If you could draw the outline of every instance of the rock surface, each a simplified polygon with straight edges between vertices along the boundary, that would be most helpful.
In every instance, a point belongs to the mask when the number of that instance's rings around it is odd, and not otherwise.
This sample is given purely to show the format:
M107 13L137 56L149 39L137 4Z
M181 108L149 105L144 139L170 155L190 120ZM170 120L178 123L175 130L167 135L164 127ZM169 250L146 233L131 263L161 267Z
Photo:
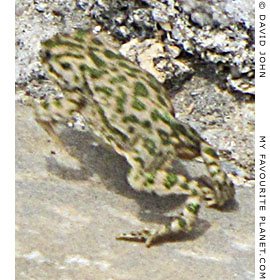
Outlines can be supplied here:
M40 41L48 39L58 32L71 32L76 28L93 28L92 18L109 9L107 1L61 0L47 1L43 0L29 1L16 0L16 87L17 91L16 120L16 267L17 279L95 279L143 279L176 279L175 275L184 280L197 279L220 279L221 271L223 279L254 279L254 189L250 187L254 182L254 99L249 95L228 92L219 87L220 78L211 58L182 68L182 60L178 60L179 46L174 46L175 38L169 44L153 39L142 41L133 49L132 40L126 43L127 51L141 64L148 64L162 79L170 78L166 85L168 89L178 89L170 96L178 118L189 123L221 152L224 170L236 175L232 178L237 186L237 203L220 212L213 209L202 209L197 226L189 235L177 237L147 249L144 244L123 242L114 239L117 234L162 223L181 206L182 198L176 197L160 198L153 195L134 192L126 181L127 163L116 154L96 145L88 132L80 132L63 128L59 130L66 151L55 145L48 136L34 121L32 109L21 104L26 95L37 97L49 94L61 94L46 80L39 61ZM236 48L252 42L252 38L245 38L246 30L252 30L253 10L248 1L212 1L180 1L186 14L193 14L192 20L201 26L193 27L182 13L176 15L173 28L177 30L177 20L181 19L185 32L206 35L204 26L213 24L213 18L209 18L209 11L214 8L216 16L226 8L228 17L217 17L227 33L229 24L242 30L238 35L238 45L230 41ZM133 21L145 23L144 35L151 34L157 20L168 35L174 29L165 22L174 11L160 1L147 0L141 8L133 7L128 18L123 17L123 9L118 9L118 16L113 19L121 28L122 35L134 34L141 39L139 34L125 25L128 21L134 28ZM232 65L239 63L234 72L233 83L242 83L245 74L253 71L252 51L243 53L248 56L247 66L242 61L234 62L230 58L238 58L230 53L226 56L216 55ZM201 165L181 163L181 171L197 176L205 173ZM201 37L196 35L196 40L190 40L193 49L202 50ZM134 5L133 1L114 1L118 5ZM186 81L180 72L194 75ZM200 13L191 13L195 9ZM171 4L177 1L166 1Z

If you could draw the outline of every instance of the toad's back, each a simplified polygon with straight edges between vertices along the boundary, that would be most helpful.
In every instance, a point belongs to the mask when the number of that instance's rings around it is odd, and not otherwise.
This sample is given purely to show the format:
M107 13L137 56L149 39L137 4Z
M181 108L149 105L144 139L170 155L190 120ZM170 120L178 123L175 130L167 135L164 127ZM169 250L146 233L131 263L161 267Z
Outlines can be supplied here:
M168 157L176 151L172 146L176 144L180 145L179 132L185 133L181 140L187 142L200 141L198 135L187 126L175 121L171 104L167 99L165 90L152 75L137 66L119 54L113 45L113 42L109 43L109 38L103 33L95 36L89 32L80 31L73 37L66 35L56 36L51 40L44 42L45 49L43 56L43 62L50 76L59 86L66 96L77 91L83 93L89 105L87 114L83 113L87 123L99 137L103 139L106 143L114 147L119 153L124 154L128 150L132 150L136 145L139 138L142 142L140 156L147 168L160 157Z

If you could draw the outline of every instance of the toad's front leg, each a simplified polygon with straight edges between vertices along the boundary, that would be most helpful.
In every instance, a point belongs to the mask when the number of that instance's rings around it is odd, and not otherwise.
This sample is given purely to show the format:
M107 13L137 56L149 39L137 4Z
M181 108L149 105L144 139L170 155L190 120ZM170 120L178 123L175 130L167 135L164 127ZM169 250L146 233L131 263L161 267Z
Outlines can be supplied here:
M145 242L146 246L149 247L157 240L163 237L169 236L169 235L181 232L189 232L192 228L192 226L196 220L200 206L201 201L199 196L192 196L188 197L182 210L179 216L173 218L169 225L164 225L159 228L154 230L145 229L136 232L132 232L128 234L124 233L115 238L118 240L136 241L140 241Z
M122 234L116 238L119 240L140 241L145 242L147 247L150 247L156 240L173 233L184 232L189 232L197 218L198 213L201 203L201 199L203 196L203 189L199 186L197 181L194 180L188 181L185 176L180 175L168 172L164 170L159 170L150 173L140 169L135 169L134 164L128 176L129 182L134 189L141 191L154 192L159 195L182 194L189 195L182 210L179 215L173 219L169 225L165 225L156 230L143 229L142 231L132 232L129 234Z

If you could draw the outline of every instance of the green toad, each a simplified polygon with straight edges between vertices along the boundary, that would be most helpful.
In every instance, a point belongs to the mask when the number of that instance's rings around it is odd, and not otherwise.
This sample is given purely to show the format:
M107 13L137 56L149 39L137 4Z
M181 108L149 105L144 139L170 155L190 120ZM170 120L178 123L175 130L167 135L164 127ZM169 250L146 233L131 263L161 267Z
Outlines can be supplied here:
M220 168L218 156L211 146L203 140L193 128L175 119L173 109L170 102L166 97L166 91L153 76L123 57L108 41L103 33L95 35L88 31L80 30L71 35L57 35L43 43L42 62L47 71L50 78L57 84L64 94L64 98L50 97L42 103L36 107L36 119L50 135L55 136L54 127L58 123L66 123L71 117L74 112L79 112L84 118L86 123L95 135L121 155L125 157L130 166L128 181L132 188L138 191L153 192L160 196L174 194L186 194L187 198L183 208L177 217L173 218L170 224L163 226L157 230L144 230L120 235L117 239L144 241L149 247L157 238L182 231L189 232L197 217L202 200L209 206L222 206L224 202L234 197L234 188L233 184L226 174ZM212 180L212 186L199 185L195 180L188 180L185 176L168 172L165 167L173 159L178 157L182 159L190 160L202 156Z

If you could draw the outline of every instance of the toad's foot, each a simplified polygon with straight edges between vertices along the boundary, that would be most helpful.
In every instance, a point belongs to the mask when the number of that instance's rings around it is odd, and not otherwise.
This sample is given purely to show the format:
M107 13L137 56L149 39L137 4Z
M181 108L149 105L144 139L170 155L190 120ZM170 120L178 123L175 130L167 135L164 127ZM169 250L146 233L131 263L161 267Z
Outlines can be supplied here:
M129 234L122 234L115 239L119 240L136 241L141 241L145 242L146 246L149 247L157 240L163 237L167 237L167 236L181 232L187 232L191 231L193 225L197 218L198 213L200 208L200 204L201 200L199 196L191 196L188 197L182 210L179 216L174 218L169 225L162 227L156 230L151 230L145 229L141 231L136 232L132 232Z
M149 248L156 240L161 238L162 237L167 235L171 232L169 228L164 226L159 230L152 230L144 229L141 231L132 232L128 234L124 233L116 237L117 240L136 241L141 242L145 242L146 247L148 247Z

